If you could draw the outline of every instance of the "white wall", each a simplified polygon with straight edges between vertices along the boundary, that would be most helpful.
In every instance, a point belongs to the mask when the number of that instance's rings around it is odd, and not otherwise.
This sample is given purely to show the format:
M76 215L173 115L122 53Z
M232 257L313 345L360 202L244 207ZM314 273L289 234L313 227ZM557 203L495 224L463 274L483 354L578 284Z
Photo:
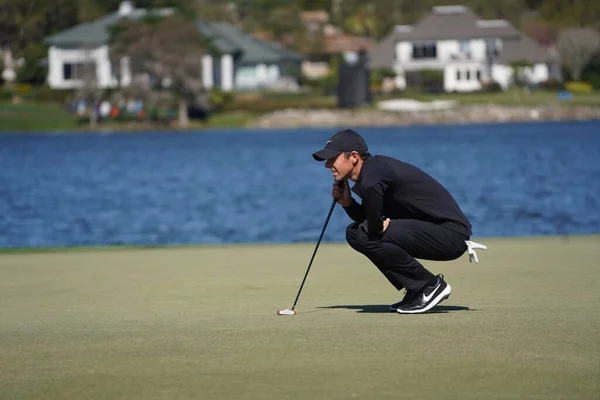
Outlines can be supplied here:
M397 42L394 49L394 62L393 69L397 75L395 82L397 88L404 89L406 85L405 72L426 69L436 69L444 71L444 86L446 91L455 91L464 92L480 90L482 86L481 81L495 80L506 90L512 82L512 67L504 65L492 65L491 76L487 76L486 61L487 44L485 39L471 39L466 41L452 40L441 40L436 42L436 49L437 55L435 59L413 59L412 55L414 46L413 42L401 41ZM547 64L537 64L530 68L523 69L523 74L530 83L538 83L549 79L549 70ZM498 40L496 44L500 49L502 44ZM480 74L480 79L477 78L477 70Z
M256 67L255 71L256 82L257 86L260 86L266 82L267 82L268 78L267 65L265 64L258 64Z
M277 82L281 76L281 71L279 66L275 64L257 64L259 65L242 66L237 69L235 79L235 87L238 89L250 89L267 88Z
M538 83L543 82L548 80L550 76L549 72L549 68L547 64L539 63L540 64L535 64L532 68L528 68L525 72L527 79L532 83Z
M204 55L202 61L202 80L204 87L208 89L212 88L214 83L213 80L213 60L212 56L208 55Z
M225 91L229 91L233 89L234 80L233 59L232 55L228 54L221 55L221 88Z
M467 92L479 90L481 89L481 81L487 79L482 63L478 62L457 62L447 65L444 69L444 89L448 92L454 91L461 92ZM478 77L478 71L480 76Z
M132 75L130 65L130 61L129 57L122 57L120 64L120 74L121 80L120 85L125 87L130 85L132 80ZM119 84L114 77L112 81L112 86L115 87Z
M539 63L529 67L522 68L520 72L527 82L531 84L535 84L543 82L549 79L549 69L547 64ZM499 83L504 89L507 89L513 81L513 72L512 67L505 65L494 65L492 69L493 79Z
M47 81L49 86L53 89L74 89L82 86L82 82L74 79L69 80L65 80L63 74L63 65L66 63L79 63L87 61L94 62L96 66L97 85L102 88L113 88L119 86L119 82L112 72L109 56L109 47L105 45L92 50L72 49L66 49L58 48L54 46L50 47L48 55L48 74ZM224 55L221 61L222 83L224 90L230 90L233 88L233 60L231 55ZM209 88L213 86L213 71L212 56L205 55L202 61L202 77L205 87ZM131 82L132 78L128 58L121 59L120 68L121 86L128 86Z
M465 41L469 52L464 54L461 50L461 41L455 40L441 40L436 42L436 47L437 57L434 59L414 59L412 58L414 44L412 42L402 41L397 42L394 50L395 54L394 63L406 70L435 69L443 69L448 62L459 60L465 60L484 61L486 56L486 44L484 39L473 39Z
M96 48L87 50L77 49L63 49L52 46L49 50L48 62L49 60L48 85L54 89L71 89L81 87L83 82L73 79L65 80L63 74L63 65L70 63L94 62L96 66L96 71L97 83L99 87L104 88L113 87L115 84L111 71L111 67L108 53L109 47L105 45Z
M396 88L403 90L406 89L407 86L406 81L404 74L400 75L397 75L394 80L394 81Z
M280 77L280 70L278 66L276 65L270 65L268 66L267 75L267 83L272 83L277 81Z
M492 65L492 79L500 84L501 87L506 90L509 87L512 80L512 69L510 66L502 65Z
M402 41L396 42L394 58L395 63L401 63L412 60L412 45L410 42Z
M82 82L74 79L65 80L63 76L63 64L68 63L79 63L92 60L96 65L97 85L102 88L114 88L120 84L112 73L109 57L109 46L103 46L87 51L79 49L63 49L52 46L49 51L48 58L49 63L48 84L53 89L74 89L82 86ZM267 87L279 80L281 76L281 71L278 65L261 64L254 66L244 67L239 71L234 71L233 57L228 53L221 57L219 65L221 69L221 89L229 91L235 87L246 88L252 88ZM205 87L210 88L214 85L213 61L211 55L204 55L202 62L202 79ZM121 86L128 86L131 82L131 75L128 60L122 60L121 65Z

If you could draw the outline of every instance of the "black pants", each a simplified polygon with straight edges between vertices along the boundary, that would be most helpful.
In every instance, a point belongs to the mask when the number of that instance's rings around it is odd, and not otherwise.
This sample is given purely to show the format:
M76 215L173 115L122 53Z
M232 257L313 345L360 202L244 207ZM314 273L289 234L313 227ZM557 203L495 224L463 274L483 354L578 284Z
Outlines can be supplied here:
M449 228L445 225L439 225L428 222L416 220L396 219L391 221L385 233L377 237L370 236L355 222L349 225L346 231L346 238L351 247L371 260L397 290L405 288L410 291L419 291L435 276L425 268L414 258L439 261L447 261L459 258L467 249L465 242L470 237Z

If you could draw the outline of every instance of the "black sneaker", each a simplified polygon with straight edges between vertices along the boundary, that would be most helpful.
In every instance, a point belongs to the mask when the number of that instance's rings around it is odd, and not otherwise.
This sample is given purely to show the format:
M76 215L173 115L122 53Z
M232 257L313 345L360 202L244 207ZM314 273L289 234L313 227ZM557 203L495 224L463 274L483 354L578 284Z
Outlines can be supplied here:
M398 302L391 305L390 307L390 311L393 312L397 312L398 308L415 300L415 299L419 294L419 292L414 292L406 290L405 294L402 300Z
M438 304L449 297L451 290L451 286L444 281L443 275L438 275L438 283L434 286L425 286L423 290L409 303L398 307L397 312L403 314L410 314L425 313Z

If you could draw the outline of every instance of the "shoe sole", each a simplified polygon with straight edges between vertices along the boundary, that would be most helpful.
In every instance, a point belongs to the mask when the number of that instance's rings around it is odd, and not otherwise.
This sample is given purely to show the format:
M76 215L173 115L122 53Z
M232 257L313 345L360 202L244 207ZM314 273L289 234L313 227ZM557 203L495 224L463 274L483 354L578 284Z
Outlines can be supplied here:
M397 312L401 314L414 314L425 313L449 297L451 293L451 285L447 284L446 288L432 301L424 308L419 310L405 311L398 309Z

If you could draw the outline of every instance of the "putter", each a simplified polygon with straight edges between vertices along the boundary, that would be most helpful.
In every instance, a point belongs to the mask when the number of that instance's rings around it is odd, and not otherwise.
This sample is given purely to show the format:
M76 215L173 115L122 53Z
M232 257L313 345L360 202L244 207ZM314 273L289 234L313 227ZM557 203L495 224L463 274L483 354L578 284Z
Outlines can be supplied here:
M315 248L312 254L309 264L296 297L291 309L286 309L278 310L277 313L279 315L295 315L296 313L295 308L300 295L311 267L318 248L321 241L338 199L334 199L331 206L323 227ZM344 180L336 183L343 189L344 187Z

